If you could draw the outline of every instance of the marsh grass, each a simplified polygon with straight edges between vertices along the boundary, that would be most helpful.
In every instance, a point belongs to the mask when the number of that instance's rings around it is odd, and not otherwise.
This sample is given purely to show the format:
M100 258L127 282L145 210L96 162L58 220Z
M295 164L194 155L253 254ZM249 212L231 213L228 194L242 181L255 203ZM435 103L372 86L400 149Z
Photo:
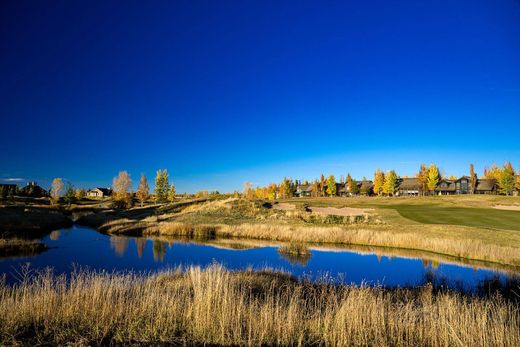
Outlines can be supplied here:
M27 256L34 255L41 253L47 250L47 246L40 242L35 240L13 239L0 239L0 258L9 257Z
M361 345L394 346L520 346L520 315L519 306L498 296L487 298L470 297L451 292L437 293L429 286L413 289L390 289L334 285L326 282L315 284L297 281L285 274L268 271L254 272L231 272L215 264L207 269L192 267L185 271L175 270L144 275L135 273L113 274L78 271L69 277L55 277L49 272L26 278L16 286L0 285L0 345L31 344L150 344L285 345L317 344L334 346Z

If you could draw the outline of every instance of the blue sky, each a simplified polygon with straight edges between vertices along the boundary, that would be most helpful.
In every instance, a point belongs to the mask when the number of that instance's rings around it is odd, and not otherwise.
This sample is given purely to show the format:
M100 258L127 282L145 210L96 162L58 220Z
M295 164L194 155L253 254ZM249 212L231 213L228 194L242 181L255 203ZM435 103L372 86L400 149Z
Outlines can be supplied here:
M465 175L471 162L481 174L484 166L509 160L520 168L520 2L513 0L477 1L325 1L156 1L151 3L99 1L13 1L0 4L0 115L2 122L0 180L35 180L47 186L53 177L62 177L81 187L108 186L119 170L128 170L136 182L142 172L152 181L156 169L167 168L180 192L204 189L227 191L241 189L245 180L263 185L286 176L312 179L320 173L371 177L376 168L397 170L400 175L413 175L421 162L436 162L445 174Z

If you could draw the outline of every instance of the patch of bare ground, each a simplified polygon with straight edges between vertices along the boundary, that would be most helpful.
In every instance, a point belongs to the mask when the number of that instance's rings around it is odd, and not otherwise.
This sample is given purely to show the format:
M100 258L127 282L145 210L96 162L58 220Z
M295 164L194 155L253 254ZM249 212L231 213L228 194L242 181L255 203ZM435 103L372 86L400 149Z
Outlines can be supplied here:
M308 207L313 212L323 215L349 216L359 216L366 215L374 211L373 209L365 208L366 209L361 208L343 207L344 208L326 207Z
M294 204L284 203L273 204L273 208L277 210L282 210L284 211L293 210L297 207Z
M516 211L520 211L520 205L494 205L496 206L492 206L496 209L505 210Z

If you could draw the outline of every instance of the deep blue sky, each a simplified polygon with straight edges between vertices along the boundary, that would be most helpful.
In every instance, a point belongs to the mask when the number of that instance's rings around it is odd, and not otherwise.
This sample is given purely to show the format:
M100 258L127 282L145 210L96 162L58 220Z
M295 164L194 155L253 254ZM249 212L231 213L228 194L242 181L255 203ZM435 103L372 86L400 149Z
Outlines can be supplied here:
M53 177L64 177L79 186L108 186L119 170L127 169L136 182L142 172L152 181L156 169L168 168L180 192L206 188L227 191L241 189L243 181L265 184L288 176L311 179L320 173L371 177L375 168L396 169L401 175L413 175L421 162L437 162L445 174L465 174L473 161L480 174L485 165L511 160L517 169L520 165L520 1L516 0L459 1L236 1L135 1L3 1L0 6L0 115L2 120L0 179L36 180L47 186Z

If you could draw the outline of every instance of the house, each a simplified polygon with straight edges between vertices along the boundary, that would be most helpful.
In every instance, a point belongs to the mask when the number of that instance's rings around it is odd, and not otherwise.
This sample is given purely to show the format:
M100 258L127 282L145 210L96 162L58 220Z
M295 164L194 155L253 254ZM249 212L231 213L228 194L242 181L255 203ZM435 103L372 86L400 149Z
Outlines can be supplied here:
M454 181L455 185L455 193L458 194L471 194L473 191L471 185L471 178L467 176L463 176L458 179Z
M495 179L480 179L477 181L477 185L475 190L475 194L496 194L497 190L497 184Z
M300 197L310 197L312 194L312 185L310 184L300 184L296 186L295 195L295 196Z
M36 182L32 181L33 182L28 182L26 186L22 187L20 190L20 195L24 196L33 197L46 197L49 195L47 191L37 184Z
M363 180L359 182L358 183L359 191L361 195L365 195L369 196L373 194L373 189L374 185L372 181L368 180Z
M442 179L435 190L436 194L441 195L451 195L455 194L456 190L456 186L454 181L446 179Z
M418 196L420 191L420 183L418 178L400 178L398 181L398 188L397 195L402 196Z
M112 195L112 189L108 188L104 188L96 187L98 188L90 189L88 190L86 195L87 195L88 198L99 198L108 197Z

